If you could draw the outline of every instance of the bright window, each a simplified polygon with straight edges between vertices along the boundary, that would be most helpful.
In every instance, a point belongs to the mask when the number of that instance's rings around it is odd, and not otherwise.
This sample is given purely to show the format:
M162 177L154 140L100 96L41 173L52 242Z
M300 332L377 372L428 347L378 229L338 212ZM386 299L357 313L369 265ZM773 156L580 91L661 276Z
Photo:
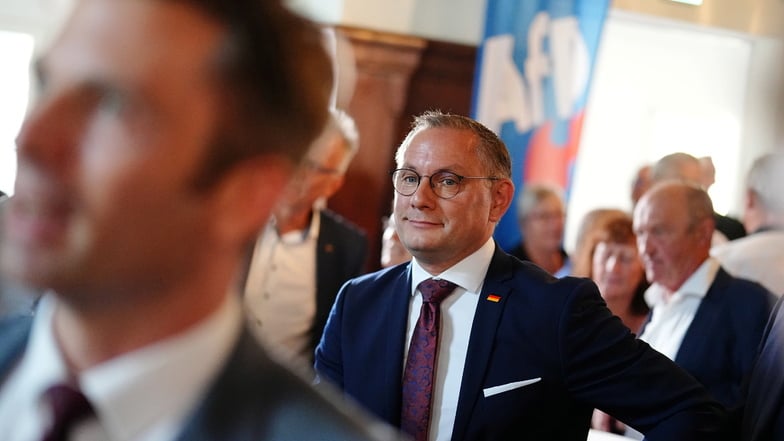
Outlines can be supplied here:
M0 190L10 195L13 191L13 184L16 172L15 138L24 117L29 98L30 84L29 68L34 46L34 40L32 35L16 32L0 31L0 54L2 54L2 69L0 69L0 121Z

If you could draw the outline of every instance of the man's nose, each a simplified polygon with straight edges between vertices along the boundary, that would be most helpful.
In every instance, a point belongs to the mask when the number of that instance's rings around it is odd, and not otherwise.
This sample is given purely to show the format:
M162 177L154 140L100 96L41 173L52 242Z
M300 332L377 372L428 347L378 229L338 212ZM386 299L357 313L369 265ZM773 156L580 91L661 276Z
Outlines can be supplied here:
M16 138L17 153L20 164L27 163L32 163L52 169L65 169L70 161L74 159L74 148L77 138L76 134L81 125L74 114L63 109L66 104L63 100L45 100L38 103L27 116Z
M432 206L438 197L430 184L430 177L422 177L416 190L410 197L412 206L418 207L427 206Z

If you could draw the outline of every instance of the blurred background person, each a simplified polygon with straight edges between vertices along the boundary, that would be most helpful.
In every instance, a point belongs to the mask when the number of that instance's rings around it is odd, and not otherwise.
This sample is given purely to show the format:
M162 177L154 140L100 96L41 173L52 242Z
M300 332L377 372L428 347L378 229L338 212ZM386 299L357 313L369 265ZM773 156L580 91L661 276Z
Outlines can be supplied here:
M712 157L710 156L705 156L697 158L700 164L701 174L701 185L704 190L709 191L710 187L715 183L715 172L716 172Z
M772 153L760 157L754 162L747 175L745 185L745 201L742 219L745 229L750 232L748 236L716 246L710 252L731 274L759 282L779 297L784 293L784 200L781 196L783 188L782 170L784 170L784 153Z
M395 227L394 215L383 218L383 228L380 262L381 267L385 268L410 261L412 257L411 255L401 242Z
M522 260L532 262L554 276L559 277L567 275L571 272L571 266L569 258L562 245L565 225L565 207L561 190L554 186L542 183L527 183L519 196L517 218L521 230L522 242L508 253Z
M660 158L653 166L651 174L654 183L675 179L693 183L707 191L706 182L712 183L714 179L706 178L706 168L697 157L682 152L676 152ZM734 218L720 214L713 211L715 226L712 244L715 245L746 236L746 231L742 223ZM709 170L707 174L711 174Z
M645 294L646 303L651 307L651 317L640 332L640 338L685 369L704 385L712 395L729 410L742 402L741 386L751 370L767 319L774 303L773 295L758 283L730 276L709 253L714 227L712 203L707 193L695 182L671 179L656 184L643 195L634 211L633 224L647 279L651 284ZM642 438L630 430L627 435Z
M640 166L635 174L632 184L630 194L632 202L632 206L634 206L640 198L651 185L652 181L651 170L652 172L652 164L645 164Z
M650 319L641 331L640 338L687 370L698 380L727 408L733 408L741 402L741 385L751 369L764 328L774 302L772 294L758 283L734 277L727 273L709 253L714 226L712 202L706 192L694 183L671 180L654 185L641 199L635 209L633 223L647 278L652 284L645 294L646 301L652 310Z
M579 277L590 277L592 272L592 259L595 243L593 236L603 229L604 224L610 219L627 214L622 210L614 208L596 208L585 213L581 219L577 232L574 252L572 254L572 275Z
M583 222L592 224L590 230L585 232L583 249L575 252L574 266L575 272L580 271L582 276L594 279L608 307L632 332L637 333L648 316L649 309L644 298L644 294L649 285L645 277L644 269L637 250L636 237L633 231L631 216L621 210L607 209L597 209L587 214Z
M314 142L295 175L288 184L274 209L272 218L256 242L244 287L244 301L251 328L258 339L290 360L309 365L338 290L345 281L363 273L367 250L367 240L363 232L350 222L326 208L326 201L342 187L345 173L359 146L358 134L352 118L342 111L333 109L322 135Z

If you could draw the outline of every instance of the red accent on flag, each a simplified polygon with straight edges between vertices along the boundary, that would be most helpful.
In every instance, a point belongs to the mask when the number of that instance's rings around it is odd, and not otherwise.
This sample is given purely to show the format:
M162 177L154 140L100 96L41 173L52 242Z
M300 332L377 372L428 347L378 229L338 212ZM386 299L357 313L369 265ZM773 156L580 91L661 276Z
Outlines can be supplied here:
M497 295L493 294L491 294L487 296L487 300L493 302L497 303L498 302L501 300L501 297Z

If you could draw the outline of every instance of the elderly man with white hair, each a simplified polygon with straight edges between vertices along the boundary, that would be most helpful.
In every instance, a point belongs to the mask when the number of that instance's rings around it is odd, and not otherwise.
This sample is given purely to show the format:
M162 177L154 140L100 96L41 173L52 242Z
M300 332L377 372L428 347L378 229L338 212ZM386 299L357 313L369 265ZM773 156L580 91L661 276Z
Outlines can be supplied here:
M745 201L743 217L744 226L750 235L712 248L711 254L718 259L726 270L735 276L757 281L780 297L784 292L784 198L780 197L784 181L784 152L766 154L758 158L753 164L746 177Z

